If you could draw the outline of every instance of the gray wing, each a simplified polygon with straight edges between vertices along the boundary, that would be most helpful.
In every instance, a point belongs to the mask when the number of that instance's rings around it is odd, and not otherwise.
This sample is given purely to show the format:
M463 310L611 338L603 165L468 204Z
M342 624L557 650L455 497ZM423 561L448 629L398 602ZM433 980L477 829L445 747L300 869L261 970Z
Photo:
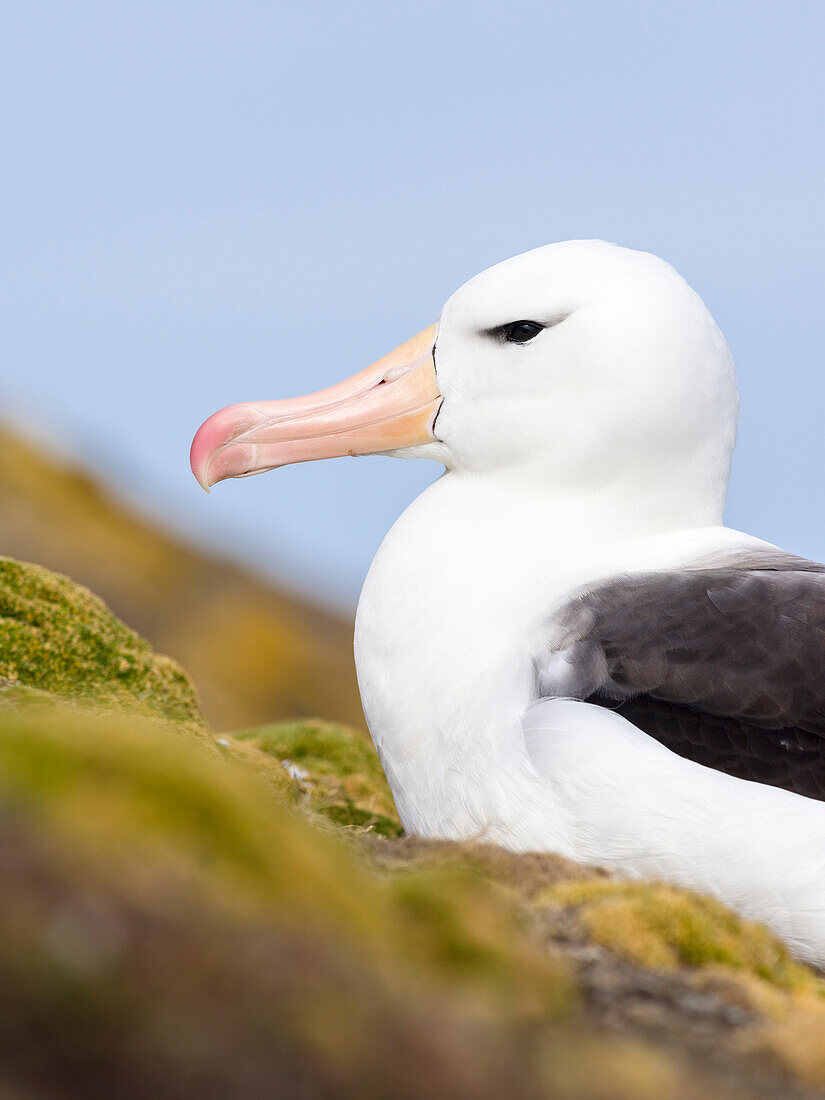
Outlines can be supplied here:
M740 777L779 786L810 797L825 799L825 566L786 554L750 551L718 563L707 562L679 570L642 573L619 577L578 595L564 611L565 651L583 673L581 697L614 709L678 754Z

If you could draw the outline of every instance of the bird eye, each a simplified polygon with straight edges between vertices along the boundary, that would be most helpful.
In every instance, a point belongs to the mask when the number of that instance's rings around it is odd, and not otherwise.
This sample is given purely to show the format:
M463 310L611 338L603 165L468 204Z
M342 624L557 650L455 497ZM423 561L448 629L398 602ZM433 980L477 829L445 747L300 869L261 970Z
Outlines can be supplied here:
M530 341L542 331L545 326L531 321L522 320L510 324L504 327L502 331L505 341L519 344L524 344Z

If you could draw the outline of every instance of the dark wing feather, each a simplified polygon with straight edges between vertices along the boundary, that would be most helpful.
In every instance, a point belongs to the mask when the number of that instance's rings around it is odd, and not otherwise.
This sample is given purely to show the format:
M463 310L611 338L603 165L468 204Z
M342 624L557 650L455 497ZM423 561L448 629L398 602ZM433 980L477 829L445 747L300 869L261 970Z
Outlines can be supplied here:
M588 700L613 708L678 754L742 778L775 785L811 797L825 799L825 566L786 554L745 551L718 563L708 561L690 568L624 576L581 595L569 608L577 652L589 656L588 665L602 669L601 683L589 685Z

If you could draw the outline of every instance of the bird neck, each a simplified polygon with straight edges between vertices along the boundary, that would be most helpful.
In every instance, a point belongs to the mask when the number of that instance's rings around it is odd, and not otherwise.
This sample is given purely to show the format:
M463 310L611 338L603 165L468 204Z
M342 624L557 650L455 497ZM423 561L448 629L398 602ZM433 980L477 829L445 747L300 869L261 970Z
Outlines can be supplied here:
M584 578L595 576L622 555L620 548L675 530L677 517L620 506L608 499L594 500L581 493L555 496L509 477L479 476L448 472L413 502L388 533L371 567L361 595L356 622L355 657L365 714L406 828L431 835L475 835L519 803L518 787L529 768L519 749L521 718L535 691L534 658L551 611Z

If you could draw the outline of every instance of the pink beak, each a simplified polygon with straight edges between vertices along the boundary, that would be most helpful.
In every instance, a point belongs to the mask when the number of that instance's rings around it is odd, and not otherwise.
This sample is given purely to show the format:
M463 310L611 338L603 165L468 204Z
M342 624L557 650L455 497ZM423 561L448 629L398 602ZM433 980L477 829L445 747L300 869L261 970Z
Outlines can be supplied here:
M434 350L436 328L434 324L356 375L315 394L282 400L235 404L213 414L198 430L192 444L190 457L192 472L204 490L226 478L247 476L287 464L324 458L381 452L434 440L433 426L441 401L435 373Z

